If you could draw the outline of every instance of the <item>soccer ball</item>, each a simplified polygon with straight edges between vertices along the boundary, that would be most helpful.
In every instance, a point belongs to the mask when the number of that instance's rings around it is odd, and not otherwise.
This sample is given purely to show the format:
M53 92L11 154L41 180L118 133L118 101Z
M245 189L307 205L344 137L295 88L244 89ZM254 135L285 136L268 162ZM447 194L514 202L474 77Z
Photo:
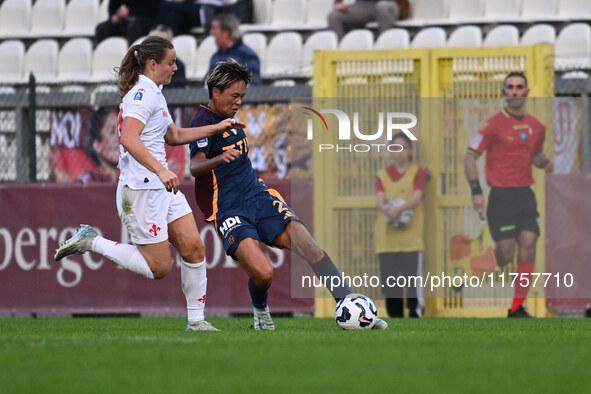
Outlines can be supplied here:
M337 324L341 329L348 330L358 330L371 329L375 324L378 319L376 306L370 298L361 294L353 293L341 299L338 303L335 310L335 319Z
M389 226L400 229L405 227L409 224L413 217L414 212L411 208L406 210L402 212L397 220L392 220L388 215L384 214L384 220ZM386 204L389 206L397 206L402 204L407 201L401 198L396 198L391 200Z

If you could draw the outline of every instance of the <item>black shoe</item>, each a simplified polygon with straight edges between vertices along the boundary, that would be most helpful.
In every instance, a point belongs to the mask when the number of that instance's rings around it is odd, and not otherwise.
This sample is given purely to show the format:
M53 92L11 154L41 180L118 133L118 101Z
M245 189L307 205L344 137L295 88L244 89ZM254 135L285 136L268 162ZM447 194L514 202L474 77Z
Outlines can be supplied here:
M513 312L512 313L509 308L508 312L508 318L534 318L522 307L524 306L519 306L519 308Z

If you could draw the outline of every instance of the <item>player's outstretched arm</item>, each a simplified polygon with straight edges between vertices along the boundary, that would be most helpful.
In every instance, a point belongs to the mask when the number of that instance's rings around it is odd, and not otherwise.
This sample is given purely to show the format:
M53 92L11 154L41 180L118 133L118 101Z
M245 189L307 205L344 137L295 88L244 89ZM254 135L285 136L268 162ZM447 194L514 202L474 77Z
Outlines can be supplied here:
M215 134L239 128L245 128L246 124L237 120L228 118L216 124L189 128L177 128L175 124L171 123L168 127L167 132L165 135L165 140L168 145L183 145L213 136Z
M222 154L208 160L204 152L197 152L191 159L190 164L190 168L191 174L195 177L206 174L216 167L221 164L228 163L235 161L241 154L239 150L233 149L228 149Z

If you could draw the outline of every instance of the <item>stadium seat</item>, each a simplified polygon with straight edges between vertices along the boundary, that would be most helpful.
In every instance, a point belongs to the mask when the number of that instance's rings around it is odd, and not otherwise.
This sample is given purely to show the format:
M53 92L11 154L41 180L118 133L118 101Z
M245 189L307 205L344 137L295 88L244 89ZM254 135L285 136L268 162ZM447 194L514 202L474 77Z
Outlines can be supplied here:
M29 36L30 22L32 4L32 0L5 0L0 6L0 38L25 37Z
M98 11L97 17L96 24L107 20L109 16L108 13L108 8L109 0L101 0Z
M64 27L65 0L37 0L32 8L31 17L31 36L38 37L58 36L62 35Z
M92 63L92 41L88 38L73 38L65 43L59 52L58 56L57 77L57 82L87 82L90 78Z
M591 20L591 1L585 0L560 0L558 3L558 15L561 19L566 20Z
M551 25L547 24L539 24L532 26L525 31L520 40L520 45L525 46L529 46L539 44L554 44L556 39L556 32L555 28Z
M309 36L305 42L302 50L301 63L300 61L301 74L309 77L312 76L314 53L318 50L336 50L338 46L338 39L336 35L333 31L325 30L327 31L318 31Z
M177 57L185 64L185 72L186 78L190 80L194 78L194 72L195 58L197 50L197 41L195 37L191 35L180 35L173 38L172 42L176 52Z
M296 85L296 84L295 80L291 79L279 79L274 81L273 80L272 86L277 87L291 87Z
M376 50L389 50L408 49L410 44L410 38L408 30L400 28L393 28L386 30L380 34L375 43L374 48Z
M149 36L144 36L137 38L130 46L130 47L136 45L140 44Z
M59 91L63 93L85 93L87 90L85 86L84 85L74 84L70 84L66 85L63 85L60 89Z
M398 21L396 24L400 26L407 26L418 27L428 25L434 20L443 20L447 18L447 0L414 0L411 6L409 19Z
M574 23L567 26L560 31L556 40L555 47L555 69L562 70L587 68L591 68L591 28L588 24L582 23Z
M116 80L116 74L114 68L119 66L128 49L128 44L126 39L122 37L109 37L98 44L95 49L93 55L90 81L95 82L104 82Z
M521 16L523 20L536 22L543 21L557 21L561 19L558 15L557 2L556 0L523 0Z
M0 86L0 95L3 94L14 94L16 93L16 89L12 86ZM2 124L4 122L0 122L0 131L7 131L2 129L4 128ZM2 82L1 80L0 83Z
M118 92L118 88L115 84L111 83L105 83L97 85L92 91L90 95L94 95L98 93L116 93Z
M521 7L522 0L484 0L484 17L486 21L497 23L505 23L518 22L520 21Z
M56 82L57 74L57 69L59 46L57 41L52 39L39 39L32 44L28 49L25 55L24 71L26 76L33 72L37 83L51 83Z
M484 5L482 0L448 0L448 15L446 18L432 21L431 23L446 25L453 24L465 24L470 23L483 22L484 10Z
M257 55L261 64L264 62L267 43L267 37L262 33L256 33L247 33L243 35L242 39L243 43L253 50Z
M446 43L446 35L445 30L439 27L430 27L422 30L416 34L411 43L410 47L414 49L425 48L438 48L445 47Z
M306 0L274 0L272 5L271 18L270 24L279 30L282 30L296 28L300 28L305 25L306 7L307 3Z
M327 27L327 21L328 15L333 8L334 4L334 0L308 0L306 15L306 26L311 29L315 30L326 29Z
M477 26L470 25L466 26L462 26L453 31L450 35L447 41L447 47L480 47L482 44L482 30Z
M0 83L12 84L25 82L25 77L23 73L25 52L25 46L23 42L19 40L6 40L0 43L0 59L3 59L0 63Z
M217 51L217 47L214 36L207 36L200 44L197 50L195 58L195 62L193 67L194 71L194 77L200 80L204 79L209 69L209 65L212 55Z
M261 77L265 78L294 75L298 72L299 62L302 50L302 38L300 34L295 32L282 32L273 37L270 41L266 51L265 61L262 65Z
M65 13L64 32L64 36L94 36L96 23L98 16L99 3L98 0L71 0L66 7Z
M589 73L582 71L571 71L565 73L560 76L563 80L582 79L589 79Z
M355 29L345 34L342 38L339 44L338 50L345 51L358 51L369 50L373 49L373 44L374 38L373 34L370 30L364 29Z
M252 0L253 14L253 24L243 24L240 26L241 30L246 31L250 31L263 29L269 27L270 20L271 18L272 0Z
M499 25L489 31L485 38L483 42L483 46L488 47L493 47L514 46L518 45L519 37L519 32L516 26L510 25Z

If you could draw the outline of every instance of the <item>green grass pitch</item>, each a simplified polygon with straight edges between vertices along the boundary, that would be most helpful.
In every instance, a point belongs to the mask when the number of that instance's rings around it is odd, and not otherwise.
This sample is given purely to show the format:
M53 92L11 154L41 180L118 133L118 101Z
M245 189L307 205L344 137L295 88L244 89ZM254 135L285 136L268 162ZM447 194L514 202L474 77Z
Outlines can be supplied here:
M332 319L275 319L277 330L273 332L259 332L249 329L252 320L246 318L210 319L222 332L185 332L184 319L99 318L95 319L0 319L0 393L326 393L361 392L380 393L403 392L507 392L587 392L591 386L591 319L431 319L413 320L387 319L391 327L385 331L340 331Z

